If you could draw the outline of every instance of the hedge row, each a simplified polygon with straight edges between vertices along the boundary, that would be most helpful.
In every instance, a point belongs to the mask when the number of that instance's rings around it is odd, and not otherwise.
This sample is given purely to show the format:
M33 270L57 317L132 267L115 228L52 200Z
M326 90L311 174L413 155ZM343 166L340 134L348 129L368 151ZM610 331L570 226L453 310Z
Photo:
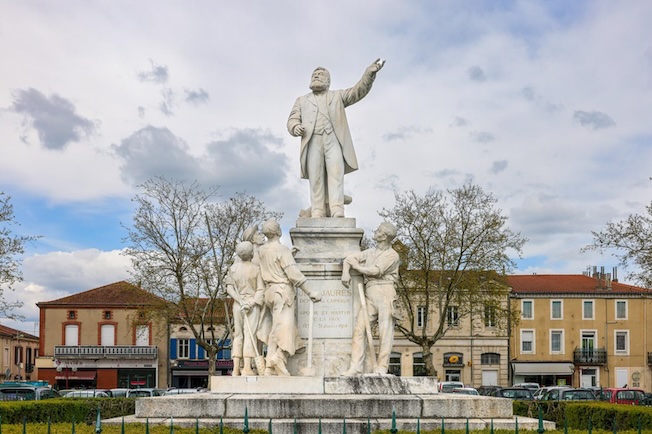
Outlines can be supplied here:
M514 401L514 415L538 418L539 405L542 408L543 419L553 421L561 428L567 423L569 428L583 430L587 430L590 423L592 428L610 431L617 429L617 431L628 430L637 430L639 426L644 430L652 430L652 407L618 404L613 404L601 402L584 403L576 402L545 402L541 403L521 401Z
M3 424L22 424L24 420L29 423L47 423L71 422L75 420L76 422L95 423L98 408L103 419L130 415L135 413L135 399L113 398L109 399L103 398L76 398L74 399L51 399L39 401L8 401L0 402L0 416Z

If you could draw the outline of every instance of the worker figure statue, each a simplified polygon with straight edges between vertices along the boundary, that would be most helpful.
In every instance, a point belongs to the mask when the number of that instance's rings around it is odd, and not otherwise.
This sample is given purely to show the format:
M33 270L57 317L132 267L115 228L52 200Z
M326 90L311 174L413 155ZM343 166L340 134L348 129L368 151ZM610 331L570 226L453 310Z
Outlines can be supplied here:
M373 365L376 358L373 346L367 343L372 341L370 324L378 322L379 348L377 362L372 368L372 374L386 375L388 372L389 360L393 345L395 319L397 315L395 303L397 299L395 285L397 280L400 261L398 253L391 247L392 242L397 233L396 227L390 223L384 222L374 232L373 239L377 244L376 248L371 248L347 256L343 262L342 283L345 287L349 287L351 283L350 269L352 269L363 275L365 286L365 290L361 297L360 309L357 313L355 326L353 332L351 362L350 368L341 375L346 376L355 376L363 374L365 355L367 350L372 354L371 359Z
M371 88L377 73L385 63L379 59L367 67L361 79L351 88L340 90L330 90L330 73L323 67L316 68L311 76L310 88L312 92L296 99L287 123L288 132L293 136L301 138L300 162L302 178L309 180L311 205L309 216L314 218L333 217L344 217L344 208L345 198L343 184L343 175L358 169L358 164L344 108L359 101L367 95Z

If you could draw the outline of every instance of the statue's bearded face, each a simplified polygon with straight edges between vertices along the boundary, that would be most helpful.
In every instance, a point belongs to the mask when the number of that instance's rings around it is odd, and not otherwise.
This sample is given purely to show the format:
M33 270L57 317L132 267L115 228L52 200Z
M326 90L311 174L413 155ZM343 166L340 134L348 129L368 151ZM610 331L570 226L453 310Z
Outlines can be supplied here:
M329 89L330 83L330 75L327 70L322 68L317 68L313 73L311 77L310 89L313 91L320 92L324 91Z

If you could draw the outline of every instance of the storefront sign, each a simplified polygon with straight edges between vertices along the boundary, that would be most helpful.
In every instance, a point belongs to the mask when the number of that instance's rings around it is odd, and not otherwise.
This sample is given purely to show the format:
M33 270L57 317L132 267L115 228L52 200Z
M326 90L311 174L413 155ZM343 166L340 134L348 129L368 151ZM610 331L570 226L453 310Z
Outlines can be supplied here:
M443 359L443 366L446 367L464 367L463 354L459 353L445 353Z

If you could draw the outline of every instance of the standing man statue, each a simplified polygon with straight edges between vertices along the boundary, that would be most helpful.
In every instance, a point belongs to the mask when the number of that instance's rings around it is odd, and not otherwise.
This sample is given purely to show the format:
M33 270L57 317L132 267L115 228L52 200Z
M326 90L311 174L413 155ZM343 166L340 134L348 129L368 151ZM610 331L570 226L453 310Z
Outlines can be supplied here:
M305 286L306 278L299 269L289 248L280 243L281 231L279 223L273 219L269 219L262 224L262 232L267 238L268 242L259 248L259 258L262 278L266 286L265 295L265 305L271 312L271 329L267 341L267 369L264 375L271 375L290 376L286 366L288 357L294 355L297 349L301 347L302 343L298 333L297 322L295 313L296 287L304 291L314 303L321 300L321 294L309 291Z
M288 131L292 136L301 137L300 161L301 165L301 177L309 180L310 187L311 209L310 216L314 218L333 217L344 217L344 199L343 179L344 175L358 169L358 164L344 108L351 105L366 97L371 88L377 73L384 66L384 62L379 59L366 68L361 80L349 89L330 91L330 74L324 67L317 67L312 74L310 88L313 92L297 98L291 111L287 124Z
M389 359L393 345L395 319L397 315L395 310L396 294L395 284L397 280L400 260L398 253L390 246L397 232L396 226L384 221L374 232L373 239L378 246L346 256L343 262L342 283L345 287L349 287L351 283L350 270L351 268L363 275L365 286L365 296L361 303L361 308L357 314L352 340L351 367L341 375L348 376L357 376L363 373L365 355L367 348L367 337L365 333L370 329L369 325L377 321L379 337L379 348L377 360L377 364L373 369L374 374L384 375L388 373ZM367 316L363 315L365 304ZM376 351L372 346L369 351Z

